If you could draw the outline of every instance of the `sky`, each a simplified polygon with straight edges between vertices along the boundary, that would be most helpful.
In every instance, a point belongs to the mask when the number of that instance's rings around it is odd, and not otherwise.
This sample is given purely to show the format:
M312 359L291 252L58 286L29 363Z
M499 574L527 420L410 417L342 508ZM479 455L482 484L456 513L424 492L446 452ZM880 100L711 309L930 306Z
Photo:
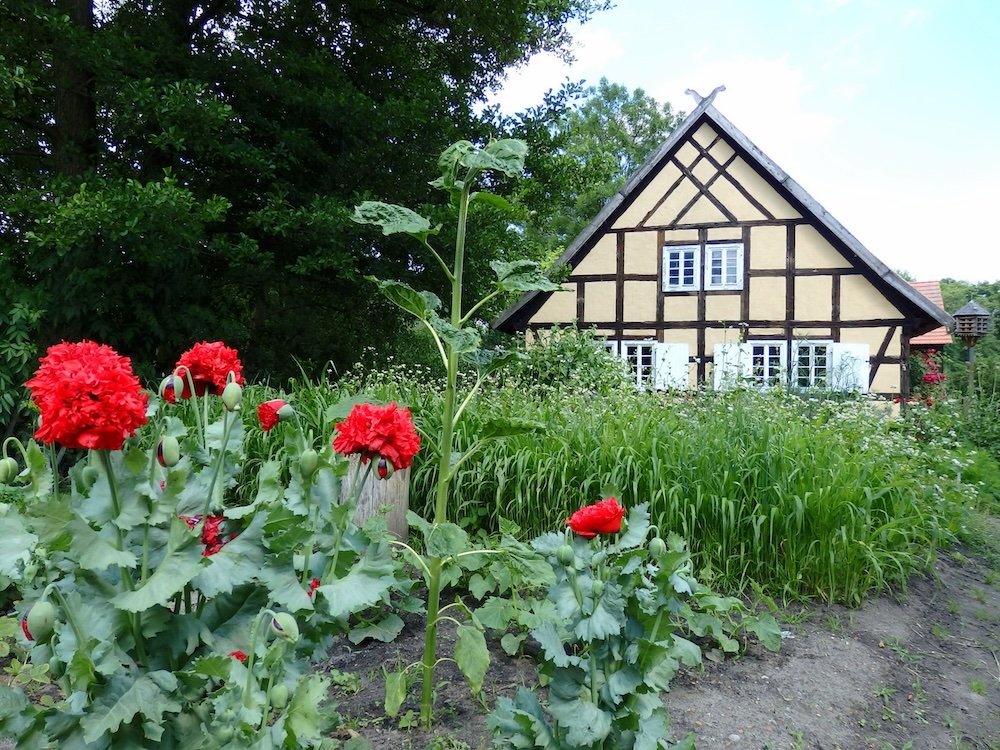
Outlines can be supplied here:
M707 96L718 84L727 86L713 104L889 267L920 280L950 278L972 281L1000 281L1000 230L993 222L1000 217L1000 0L618 0L616 8L600 12L574 31L573 65L542 54L512 72L493 99L509 115L540 103L545 92L569 80L596 84L603 76L689 113L697 104L684 91L691 88Z

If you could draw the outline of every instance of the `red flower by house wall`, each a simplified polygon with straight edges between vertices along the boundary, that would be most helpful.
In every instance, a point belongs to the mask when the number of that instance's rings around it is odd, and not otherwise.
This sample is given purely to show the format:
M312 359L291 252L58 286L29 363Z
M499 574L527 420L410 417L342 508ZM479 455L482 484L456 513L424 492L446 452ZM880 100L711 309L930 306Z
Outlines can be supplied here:
M35 434L36 438L47 444L56 443L65 447L77 449L120 450L126 438L147 421L146 410L148 399L132 369L129 359L120 355L109 346L85 340L77 343L62 342L49 348L33 378L26 384L40 413L40 425Z

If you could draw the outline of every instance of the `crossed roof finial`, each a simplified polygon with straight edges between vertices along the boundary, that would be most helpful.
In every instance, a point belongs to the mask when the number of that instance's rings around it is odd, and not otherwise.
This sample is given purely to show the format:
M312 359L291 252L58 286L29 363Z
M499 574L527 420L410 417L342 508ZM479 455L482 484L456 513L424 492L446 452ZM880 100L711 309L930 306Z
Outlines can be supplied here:
M707 103L710 105L717 95L721 92L726 90L725 85L719 85L706 97L702 97L698 92L693 89L687 89L684 93L692 96L700 106L707 98Z

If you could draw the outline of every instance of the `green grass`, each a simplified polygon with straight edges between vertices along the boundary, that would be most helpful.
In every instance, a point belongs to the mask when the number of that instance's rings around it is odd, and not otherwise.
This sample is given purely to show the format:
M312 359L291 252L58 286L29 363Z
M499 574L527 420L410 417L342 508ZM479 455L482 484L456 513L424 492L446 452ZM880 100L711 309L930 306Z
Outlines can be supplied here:
M829 403L750 393L670 398L628 392L607 397L565 394L533 399L523 392L501 391L476 404L458 435L459 450L467 450L481 420L500 414L539 421L545 428L533 434L492 442L460 470L453 485L458 519L466 524L494 530L501 516L511 519L531 535L560 527L574 509L611 491L628 505L649 501L653 521L662 533L677 532L690 542L701 575L717 586L741 591L754 579L776 596L809 596L856 605L867 592L904 584L911 571L932 561L938 546L952 538L960 517L945 480L927 481L927 468L919 459L919 448L863 403ZM426 454L416 463L411 488L411 508L427 513L420 500L431 497L435 467ZM432 435L435 431L433 402L418 413Z

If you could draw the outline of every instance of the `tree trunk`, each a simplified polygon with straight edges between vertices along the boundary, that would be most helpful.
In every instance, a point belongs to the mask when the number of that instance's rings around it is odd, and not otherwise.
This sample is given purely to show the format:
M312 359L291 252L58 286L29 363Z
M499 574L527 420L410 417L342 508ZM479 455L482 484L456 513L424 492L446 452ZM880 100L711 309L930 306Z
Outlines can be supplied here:
M54 112L53 156L56 174L68 176L79 176L94 166L98 149L94 72L84 62L88 53L87 46L94 29L94 13L93 0L57 0L57 8L68 17L73 28L71 38L53 50Z

